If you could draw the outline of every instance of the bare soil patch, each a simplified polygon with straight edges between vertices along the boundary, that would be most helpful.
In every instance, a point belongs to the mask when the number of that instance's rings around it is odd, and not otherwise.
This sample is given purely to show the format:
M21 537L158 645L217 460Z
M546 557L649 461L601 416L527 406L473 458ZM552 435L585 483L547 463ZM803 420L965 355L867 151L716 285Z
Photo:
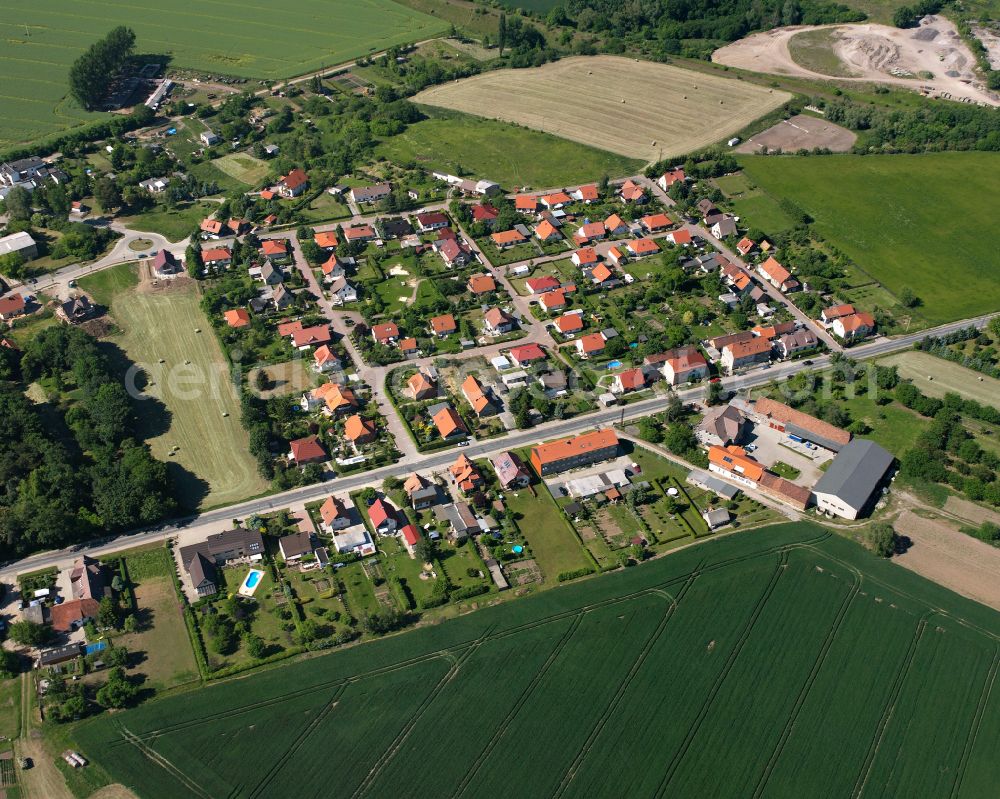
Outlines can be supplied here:
M960 532L948 523L923 518L907 510L902 513L894 526L899 534L909 537L912 543L907 551L896 558L899 564L962 595L999 610L1000 604L1000 550Z
M156 275L152 267L152 263L149 259L139 262L138 266L139 282L135 289L138 293L163 293L169 291L178 291L192 286L195 282L185 274L180 274L166 278Z
M975 524L980 524L987 521L993 523L1000 524L1000 513L990 510L965 499L950 495L943 506L945 511Z
M854 132L828 121L805 115L798 115L783 121L748 139L736 148L738 153L755 154L763 150L774 151L780 148L784 153L801 149L824 148L834 152L847 152L852 148L857 138Z
M817 65L826 63L826 56L835 56L849 76L836 76L835 80L885 83L909 87L928 96L994 106L1000 105L1000 95L987 89L976 69L975 60L951 21L939 16L924 17L917 29L898 29L887 25L869 24L829 26L793 26L757 33L715 51L711 59L717 63L763 73L826 79L831 79L831 75L817 70ZM796 61L790 50L790 40L803 32L831 29L837 34L830 41L831 53L823 53L824 58L810 58L808 67ZM835 70L820 66L827 73Z
M682 68L633 59L606 55L571 57L531 69L497 70L428 89L412 98L417 102L511 122L622 155L654 162L662 157L690 152L723 139L790 99L788 93L715 75L693 72Z

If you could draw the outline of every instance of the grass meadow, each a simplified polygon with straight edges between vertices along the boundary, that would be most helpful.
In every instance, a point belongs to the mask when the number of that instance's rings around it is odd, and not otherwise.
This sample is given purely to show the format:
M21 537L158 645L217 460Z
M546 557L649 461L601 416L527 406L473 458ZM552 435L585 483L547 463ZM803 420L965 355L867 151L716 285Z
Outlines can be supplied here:
M192 508L229 504L262 493L268 489L248 451L248 436L240 424L239 402L222 351L207 320L199 306L196 286L178 285L157 292L135 285L134 265L123 265L80 280L82 289L93 292L96 300L108 305L120 331L111 339L145 372L148 382L143 389L152 399L148 406L138 403L143 438L148 442L155 457L173 466L181 488L181 503Z
M506 188L515 186L552 187L594 181L606 174L612 177L633 174L642 169L641 161L512 124L458 113L428 108L429 118L409 126L404 132L381 143L377 153L399 164L413 163L424 168L458 173L463 170L478 177L494 180Z
M994 747L1000 732L1000 691L996 690L998 616L809 523L792 524L716 539L643 565L478 611L451 621L184 694L155 700L124 714L104 715L75 728L76 745L114 780L146 799L181 796L260 797L273 792L338 797L498 796L514 785L531 787L525 795L570 797L705 796L734 799L750 796L992 798L1000 773ZM330 780L329 753L336 752L336 779Z
M0 126L0 150L62 130L101 115L84 113L68 96L68 70L73 61L91 44L119 23L131 26L137 35L137 53L161 55L173 65L212 73L263 79L285 78L349 60L394 45L425 39L445 31L447 22L390 0L294 0L277 7L265 4L233 5L223 0L206 0L195 5L181 0L132 0L109 0L99 5L68 4L59 0L11 0L4 4L4 36L0 41L0 90L4 111Z
M851 257L861 269L895 295L909 286L923 302L914 312L932 325L993 312L1000 306L1000 231L994 223L995 209L1000 206L1000 154L947 152L924 155L783 157L740 157L745 170L756 185L773 198L788 197L815 219L815 227L828 241Z

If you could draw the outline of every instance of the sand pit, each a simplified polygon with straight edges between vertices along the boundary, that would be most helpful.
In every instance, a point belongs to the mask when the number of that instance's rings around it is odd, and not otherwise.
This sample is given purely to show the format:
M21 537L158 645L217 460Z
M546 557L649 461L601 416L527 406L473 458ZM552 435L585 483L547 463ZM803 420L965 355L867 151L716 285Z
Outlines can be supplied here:
M996 70L1000 70L1000 28L994 27L990 28L979 26L972 27L973 34L977 37L986 49L987 53L987 57L992 69Z
M787 120L783 120L777 124L748 139L736 148L736 153L755 154L765 149L771 152L780 149L784 152L792 152L802 149L824 148L834 152L846 152L850 150L857 138L855 133L838 125L806 115L798 115Z
M756 34L714 51L713 61L730 66L764 73L804 77L883 83L908 87L929 96L1000 107L1000 95L987 89L975 69L975 60L967 47L961 40L953 23L943 17L927 16L916 29L898 29L890 26L874 24L787 27ZM793 38L809 34L808 48L803 48L801 38L792 46ZM830 31L828 36L816 35L814 31Z

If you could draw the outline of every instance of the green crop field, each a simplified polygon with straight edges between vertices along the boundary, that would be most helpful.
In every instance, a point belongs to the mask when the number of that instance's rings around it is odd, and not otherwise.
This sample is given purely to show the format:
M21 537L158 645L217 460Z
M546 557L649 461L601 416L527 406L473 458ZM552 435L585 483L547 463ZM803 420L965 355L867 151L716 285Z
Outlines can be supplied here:
M11 0L3 5L3 37L0 41L0 93L4 112L0 127L0 149L63 130L87 119L100 119L99 114L87 114L68 98L67 77L70 64L93 42L121 23L137 32L137 53L161 55L175 66L250 78L271 79L288 77L336 64L394 45L428 38L446 30L446 22L389 0L295 0L276 6L265 4L235 6L222 0L208 0L195 4L177 0L124 2L111 0L98 4L68 4L63 0Z
M788 197L815 219L815 228L829 241L853 259L867 274L895 294L909 286L923 302L914 312L932 325L995 311L1000 307L1000 231L994 223L995 209L1000 206L1000 154L947 152L925 155L788 157L744 157L740 159L753 182L773 198ZM748 208L748 223L755 224Z
M409 126L403 133L381 143L377 153L399 164L413 163L426 168L458 172L459 168L478 177L496 181L506 188L525 185L538 188L571 185L597 180L604 174L614 177L635 174L644 165L641 161L594 148L548 134L513 125L459 113L428 109L429 118Z
M96 718L74 729L75 744L112 780L147 799L284 795L346 797L477 797L506 795L568 797L904 797L918 799L994 797L1000 776L1000 690L996 690L1000 617L813 525L794 523L714 540L644 565L489 608L444 623L178 696L159 698L135 710Z
M135 265L123 265L80 279L81 286L109 307L121 331L112 339L153 381L143 390L155 400L149 406L138 403L143 436L149 443L154 456L175 468L181 492L181 502L188 507L204 507L235 502L265 492L267 487L249 453L248 435L240 424L239 401L218 342L199 305L196 287L175 285L166 290L150 291L148 287L136 286Z

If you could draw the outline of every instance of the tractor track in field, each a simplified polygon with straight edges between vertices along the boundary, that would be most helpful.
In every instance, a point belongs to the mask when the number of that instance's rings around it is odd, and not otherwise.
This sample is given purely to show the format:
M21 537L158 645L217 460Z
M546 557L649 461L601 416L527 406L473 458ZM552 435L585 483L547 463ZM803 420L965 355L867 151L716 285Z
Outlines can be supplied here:
M698 572L692 572L675 597L666 596L672 600L663 617L625 676L619 688L609 702L607 707L596 723L559 784L554 795L554 799L561 797L574 778L583 760L587 757L607 723L615 713L635 677L641 669L647 657L657 643L683 598L698 577Z
M903 686L914 661L917 649L927 627L929 617L934 613L929 610L919 620L904 661L903 667L898 672L888 695L886 705L877 727L851 795L853 799L857 799L863 791L870 775L883 738L894 713Z
M787 549L782 548L772 576L758 599L743 631L735 643L731 652L703 703L696 718L689 728L681 745L675 753L666 770L655 793L657 799L663 796L679 765L685 756L712 706L716 697L743 650L760 616L767 604L788 563Z
M759 780L752 799L759 799L763 792L791 734L803 706L826 660L851 606L858 595L862 581L862 575L855 570L853 575L854 579L846 596L822 644L816 659L797 697L785 726Z
M164 757L136 737L123 725L119 725L119 729L123 736L127 739L148 759L171 775L194 794L202 799L212 799L211 795L207 792Z
M346 681L338 689L315 717L293 740L285 752L275 758L274 762L249 795L249 799L257 799L268 787L279 771L287 764L297 751L334 710L347 687Z
M580 610L538 671L527 685L514 705L499 725L491 738L471 766L455 790L451 795L451 799L456 799L462 795L524 706L581 625L586 613Z
M463 664L486 642L490 640L494 627L491 626L455 660L446 674L442 677L416 710L390 745L378 759L376 766L372 768L352 794L352 799L362 796L381 774L385 768L392 760L409 737L416 725L438 697L457 676Z
M980 699L976 709L959 764L952 790L950 794L950 799L958 797L969 759L976 742L989 699L992 693L998 671L1000 667L1000 648L996 648Z

